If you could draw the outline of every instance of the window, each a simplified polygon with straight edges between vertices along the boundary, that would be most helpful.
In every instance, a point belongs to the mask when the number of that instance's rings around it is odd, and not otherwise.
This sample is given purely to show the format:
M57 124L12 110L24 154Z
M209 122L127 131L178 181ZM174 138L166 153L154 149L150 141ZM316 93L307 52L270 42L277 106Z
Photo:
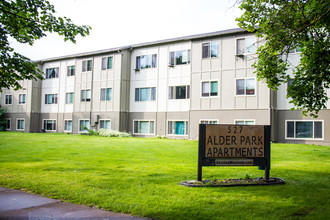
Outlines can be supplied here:
M184 64L189 64L190 62L190 50L184 50L180 51L170 52L169 57L169 66L179 65Z
M255 120L249 119L245 119L247 120L243 119L241 120L240 118L239 120L235 120L235 124L238 125L255 125Z
M151 54L153 55L149 55L137 56L136 59L136 70L138 70L148 68L155 68L157 65L157 54Z
M155 121L134 121L134 127L133 131L134 134L138 134L151 135L155 133L154 128Z
M16 131L17 130L24 130L25 128L25 119L17 119Z
M56 131L56 120L43 120L43 129L46 131Z
M75 66L73 65L71 66L67 66L67 76L74 76L75 74Z
M113 58L111 55L110 57L106 57L102 58L102 64L101 69L104 70L108 69L112 69L112 62Z
M245 79L237 79L236 82L236 95L255 95L255 78L249 78Z
M74 94L75 93L70 92L72 93L66 93L66 104L73 104Z
M12 95L5 95L5 104L7 105L11 105L12 103Z
M286 123L286 138L289 139L323 139L323 121L312 121L292 120L287 120Z
M57 98L57 94L46 94L45 97L45 104L57 104L57 100L58 102Z
M190 87L189 85L186 85L182 86L170 86L169 89L169 99L189 99L190 97Z
M58 78L59 76L59 68L47 68L46 71L46 79Z
M87 90L81 90L81 101L84 102L89 102L91 99L91 90L89 89Z
M89 120L79 120L79 131L82 132L86 130L87 128L89 131L90 127L90 123Z
M111 128L111 120L100 120L100 129L105 129L110 130Z
M256 41L255 37L246 37L248 38L244 38L236 39L236 55L241 55L255 53L256 51L256 47L255 45Z
M135 88L135 101L152 101L156 100L156 87L149 87L145 88Z
M5 119L6 124L5 125L5 130L11 130L11 119Z
M64 131L71 132L72 132L72 120L65 120L64 123Z
M210 81L208 82L202 82L202 97L217 96L218 94L218 82L216 81Z
M219 42L211 42L209 43L203 43L202 46L202 58L208 58L219 57Z
M26 94L19 94L19 104L25 104L26 102Z
M111 101L112 99L112 88L104 88L102 89L101 90L100 97L100 101Z
M292 85L294 80L295 79L289 79L288 82L288 87Z
M188 122L186 121L168 121L168 134L177 135L188 135Z
M296 47L296 48L291 49L290 48L289 53L296 53L301 52L300 49L300 47Z
M218 124L218 120L202 120L201 119L200 124Z
M82 72L91 71L92 69L92 60L86 60L82 61Z

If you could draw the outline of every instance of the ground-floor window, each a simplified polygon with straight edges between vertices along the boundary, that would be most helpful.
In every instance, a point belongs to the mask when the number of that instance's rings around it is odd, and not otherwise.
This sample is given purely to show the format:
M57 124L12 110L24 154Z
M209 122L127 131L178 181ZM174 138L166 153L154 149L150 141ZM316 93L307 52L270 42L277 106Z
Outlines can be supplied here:
M105 129L110 130L111 128L111 120L100 120L100 129Z
M210 119L212 120L206 119L202 119L204 120L200 120L200 124L218 124L218 120L216 120Z
M289 139L323 139L323 121L313 121L291 120L287 120L286 123L286 138Z
M168 134L175 135L188 135L188 122L186 121L168 121Z
M6 124L5 125L5 130L11 130L11 119L5 119Z
M146 135L155 134L154 127L155 122L153 121L136 121L138 120L134 121L134 134L144 134Z
M64 123L64 131L71 132L72 132L72 120L65 120Z
M16 130L24 130L25 128L25 119L17 119Z
M255 125L255 120L251 119L237 119L239 120L235 120L235 124L238 125Z
M47 131L56 131L56 120L43 120L43 129Z
M89 131L90 127L90 121L88 120L79 120L79 131L82 132L86 130L84 129L88 129Z

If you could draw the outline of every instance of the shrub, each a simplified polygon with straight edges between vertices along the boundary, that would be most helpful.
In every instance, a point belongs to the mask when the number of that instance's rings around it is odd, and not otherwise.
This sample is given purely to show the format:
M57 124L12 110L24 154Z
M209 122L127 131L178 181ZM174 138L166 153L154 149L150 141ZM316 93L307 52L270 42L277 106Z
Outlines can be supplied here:
M130 133L117 131L116 130L100 129L99 132L99 136L108 137L132 137L132 135Z

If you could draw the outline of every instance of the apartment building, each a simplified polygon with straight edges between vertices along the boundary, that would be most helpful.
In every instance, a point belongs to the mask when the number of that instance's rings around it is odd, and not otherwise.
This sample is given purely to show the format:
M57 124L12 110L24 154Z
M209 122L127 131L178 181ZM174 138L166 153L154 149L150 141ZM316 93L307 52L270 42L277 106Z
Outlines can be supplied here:
M45 74L45 81L22 81L23 89L19 91L5 90L1 96L1 105L8 108L7 130L30 132L62 132L75 134L84 132L84 128L98 130L102 128L129 132L138 137L154 137L158 135L170 138L189 139L198 139L198 125L202 123L223 124L272 125L272 140L282 142L321 144L330 144L330 136L328 131L330 127L330 108L321 111L318 119L303 117L300 111L290 111L291 106L286 98L286 85L282 85L278 91L271 91L264 83L257 80L251 65L257 58L255 52L262 41L241 28L140 44L38 61L40 67ZM291 69L299 63L300 51L292 51L290 57Z

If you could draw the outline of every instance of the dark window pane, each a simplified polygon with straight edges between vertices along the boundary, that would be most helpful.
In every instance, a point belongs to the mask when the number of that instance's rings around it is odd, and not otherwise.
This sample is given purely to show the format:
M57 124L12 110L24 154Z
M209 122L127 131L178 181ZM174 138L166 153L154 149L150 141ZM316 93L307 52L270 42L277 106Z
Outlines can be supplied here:
M157 54L153 54L152 57L152 67L156 67L157 65Z
M292 121L287 121L287 138L294 138L294 122Z
M136 69L139 70L141 69L141 60L140 56L137 56L136 59Z
M139 88L136 88L135 91L135 101L139 101Z
M313 122L303 122L297 121L296 124L296 138L313 138Z
M202 45L202 58L209 58L210 56L210 44L208 43L206 43Z
M169 57L170 55L169 59L169 63L170 65L174 65L174 52L170 52Z
M177 86L176 89L176 95L175 99L185 99L186 97L186 86Z
M323 138L322 123L323 122L314 122L314 138Z
M238 79L240 80L236 80L236 95L244 95L245 93L244 82L246 81L243 79Z
M152 91L150 92L152 92L151 96L151 100L156 100L156 88L154 87L152 87Z

